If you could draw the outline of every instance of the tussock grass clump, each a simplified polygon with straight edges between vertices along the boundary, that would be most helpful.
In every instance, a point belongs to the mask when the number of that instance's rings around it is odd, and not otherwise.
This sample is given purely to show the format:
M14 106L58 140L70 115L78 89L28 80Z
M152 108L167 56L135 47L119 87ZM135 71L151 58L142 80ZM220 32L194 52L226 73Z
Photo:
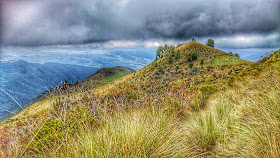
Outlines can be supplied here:
M229 155L233 156L234 154L229 152L231 151L228 146L234 136L235 131L235 127L238 122L238 118L236 114L236 107L229 105L228 106L229 100L223 98L225 94L219 96L219 102L210 107L205 111L191 116L191 119L186 121L183 125L184 133L187 135L189 146L195 146L196 148L192 151L193 155L216 156L229 156ZM226 95L231 95L227 93Z
M252 157L280 157L280 99L279 101L280 92L277 90L269 91L262 91L267 94L263 96L263 93L259 93L255 96L251 96L248 104L246 104L246 111L244 112L245 118L241 125L242 130L241 135L242 141L248 142L245 149L245 155Z
M175 119L169 118L161 109L148 108L143 110L134 110L133 112L125 113L118 113L113 116L106 119L102 127L94 131L82 130L80 136L72 140L68 149L65 148L59 151L61 155L67 154L71 157L169 157L183 154L181 153L188 150L182 141Z
M241 82L239 86L232 89L228 89L219 93L212 95L207 102L208 105L206 109L198 113L192 115L181 125L188 140L188 146L193 146L195 148L193 155L200 155L218 157L280 157L280 151L280 92L277 85L278 84L272 85L266 82L271 80L269 77L256 82L248 83L244 86Z

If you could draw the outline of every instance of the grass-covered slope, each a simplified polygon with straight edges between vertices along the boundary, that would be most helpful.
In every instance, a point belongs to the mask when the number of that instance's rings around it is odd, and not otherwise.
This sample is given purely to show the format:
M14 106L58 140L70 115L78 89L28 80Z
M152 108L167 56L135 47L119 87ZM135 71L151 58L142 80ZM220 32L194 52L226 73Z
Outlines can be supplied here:
M51 102L50 103L50 98L58 98L58 96L65 96L66 94L65 92L69 93L77 94L81 93L78 91L86 89L91 89L115 80L122 77L135 71L135 70L126 67L120 66L116 66L118 67L107 68L103 68L99 70L87 78L82 81L81 83L73 85L71 85L67 88L59 87L55 89L50 90L50 92L47 92L37 101L28 107L18 114L12 117L5 121L4 122L4 123L11 122L22 119L28 116L29 117L37 117L43 114L47 114L51 111L53 111L52 107L50 106Z
M228 56L235 59L236 57L230 54L201 44L196 42L191 42L184 44L177 48L175 48L173 53L168 52L164 54L162 58L156 60L142 69L115 81L97 88L92 91L106 95L113 92L125 94L136 90L138 86L147 93L162 92L168 90L178 91L179 89L184 88L193 91L201 85L206 85L211 84L215 86L215 88L222 89L225 85L230 84L233 77L236 73L250 66L252 63L241 59L231 60L222 66L212 64L216 59L224 56ZM239 60L239 64L235 64L237 60Z
M118 67L108 68L103 68L99 70L95 73L84 80L79 84L82 87L86 87L90 89L94 88L103 84L105 84L113 81L126 75L136 71L129 68L120 66L116 66Z
M215 58L213 61L213 65L217 66L220 65L232 65L243 64L248 63L250 62L241 59L235 56L229 55L223 55L225 56L220 56Z
M15 155L45 157L280 157L280 133L279 129L280 121L280 109L279 104L280 88L280 51L275 52L257 63L253 63L238 59L230 54L218 50L195 42L190 42L175 48L167 47L159 54L159 58L149 65L140 70L103 85L84 91L54 96L49 103L41 103L51 107L52 111L46 115L37 116L38 118L26 117L27 123L22 119L13 123L18 125L15 129L18 134L10 135L5 132L9 146L1 144L1 149L10 156ZM8 131L14 128L8 124L0 131ZM226 60L221 60L226 56ZM213 64L219 60L218 64Z

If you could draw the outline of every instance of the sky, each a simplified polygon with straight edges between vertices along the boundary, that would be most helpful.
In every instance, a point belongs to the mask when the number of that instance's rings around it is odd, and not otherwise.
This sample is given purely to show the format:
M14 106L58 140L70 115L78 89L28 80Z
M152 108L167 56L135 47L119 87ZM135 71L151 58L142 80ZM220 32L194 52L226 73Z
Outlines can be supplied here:
M153 47L165 42L190 41L193 36L200 42L205 42L210 38L214 39L217 47L232 48L255 48L280 47L280 0L0 0L0 32L2 45L18 45L29 46L84 43L101 42L107 42L123 46L139 43Z

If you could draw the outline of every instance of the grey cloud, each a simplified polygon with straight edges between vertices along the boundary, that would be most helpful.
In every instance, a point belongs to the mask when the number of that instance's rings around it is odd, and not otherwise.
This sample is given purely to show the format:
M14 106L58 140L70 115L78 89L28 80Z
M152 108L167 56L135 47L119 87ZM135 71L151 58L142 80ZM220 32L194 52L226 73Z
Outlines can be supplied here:
M2 43L14 45L33 45L79 43L113 40L178 39L183 39L193 37L202 37L231 36L237 34L255 34L259 35L276 34L280 34L280 4L279 0L227 0L223 1L209 0L124 0L117 1L113 0L40 0L42 1L29 0L15 1L1 0L2 7L1 22ZM279 47L279 36L270 42L275 46Z

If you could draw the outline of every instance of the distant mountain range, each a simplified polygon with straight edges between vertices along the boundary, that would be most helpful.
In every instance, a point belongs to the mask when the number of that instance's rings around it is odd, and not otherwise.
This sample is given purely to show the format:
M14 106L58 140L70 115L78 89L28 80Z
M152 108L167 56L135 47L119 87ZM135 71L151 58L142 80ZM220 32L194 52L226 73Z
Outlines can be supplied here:
M21 60L18 61L5 63L0 63L0 88L7 92L9 94L20 104L24 107L28 106L28 102L37 97L43 92L60 84L62 80L66 80L70 83L74 83L77 81L81 81L92 74L96 72L98 68L87 67L74 65L69 65L53 63L47 63L43 64L31 63ZM11 113L18 113L21 109L6 93L0 90L0 120L8 117L14 115Z

